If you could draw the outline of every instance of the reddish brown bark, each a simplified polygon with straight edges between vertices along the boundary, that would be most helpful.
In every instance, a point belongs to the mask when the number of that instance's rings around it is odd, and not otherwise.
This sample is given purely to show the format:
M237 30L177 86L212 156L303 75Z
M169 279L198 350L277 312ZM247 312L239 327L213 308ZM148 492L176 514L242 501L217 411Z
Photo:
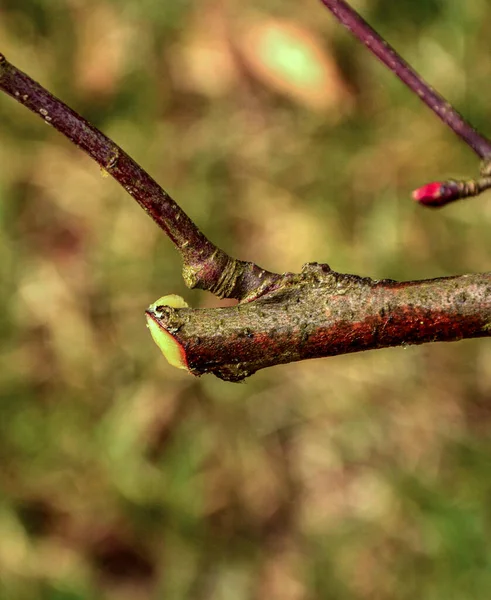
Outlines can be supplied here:
M277 274L268 272L253 263L236 260L214 245L161 187L118 146L79 115L0 55L0 88L56 128L96 161L121 184L167 234L180 253L184 263L183 276L187 285L208 290L221 297L233 297L240 301L239 306L216 309L196 309L151 305L146 314L171 337L164 337L177 352L175 362L181 366L181 358L191 373L198 375L211 372L225 380L237 381L267 366L312 358L406 344L456 340L491 335L491 273L415 282L374 281L370 279L335 273L326 265L308 264L300 274ZM416 194L416 199L435 205L487 189L491 180L491 142L475 130L436 92L343 0L321 0L345 25L482 158L481 179L467 182L447 182L426 186Z
M260 369L277 364L379 348L439 341L450 341L491 335L491 273L402 283L389 280L380 281L332 272L328 266L312 263L305 266L300 275L287 274L277 290L248 303L233 307L204 309L158 307L147 311L158 324L168 332L183 349L189 371L196 375L212 373L225 380L238 381Z

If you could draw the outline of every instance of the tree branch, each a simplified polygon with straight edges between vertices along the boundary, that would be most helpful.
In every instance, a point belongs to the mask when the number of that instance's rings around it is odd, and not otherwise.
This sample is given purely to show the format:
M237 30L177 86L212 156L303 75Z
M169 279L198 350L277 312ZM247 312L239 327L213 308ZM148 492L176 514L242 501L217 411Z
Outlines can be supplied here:
M386 66L482 159L480 170L482 177L476 180L433 182L415 190L412 195L413 199L427 207L438 208L457 200L476 196L491 187L491 141L471 126L452 105L420 76L392 47L344 0L321 0L328 10Z
M361 16L343 0L320 0L346 28L356 37L415 94L483 160L491 157L491 141L473 128L447 100L430 86Z
M207 309L190 309L177 302L174 296L171 302L164 298L147 309L147 318L151 331L164 332L164 338L156 341L172 364L186 369L194 375L213 373L224 380L238 381L263 368L278 364L380 348L440 341L452 341L491 335L491 273L401 283L390 280L379 281L334 272L327 265L311 263L304 266L301 274L286 274L277 290L261 297L253 302L232 307Z
M0 53L0 89L22 104L64 135L93 159L123 187L154 220L167 235L180 253L183 261L183 277L187 287L207 290L220 297L235 298L239 300L251 299L272 288L279 275L271 273L252 263L234 259L211 242L169 195L134 160L109 138L31 78L11 64Z
M305 359L400 345L491 336L491 273L402 283L389 280L379 281L334 272L326 265L312 263L305 266L300 274L278 274L267 272L253 263L236 260L210 242L167 193L123 150L79 115L0 55L0 88L61 132L111 174L167 234L180 253L184 264L183 275L187 286L208 290L219 296L238 298L241 303L235 307L191 310L178 296L167 296L152 304L146 312L151 334L171 364L185 369L196 376L210 372L227 381L238 381L265 367ZM482 179L477 181L428 184L417 199L431 205L442 205L457 193L460 197L481 192L491 181L490 161L491 143L477 132L435 92L342 0L321 0L402 79L457 133L485 160Z

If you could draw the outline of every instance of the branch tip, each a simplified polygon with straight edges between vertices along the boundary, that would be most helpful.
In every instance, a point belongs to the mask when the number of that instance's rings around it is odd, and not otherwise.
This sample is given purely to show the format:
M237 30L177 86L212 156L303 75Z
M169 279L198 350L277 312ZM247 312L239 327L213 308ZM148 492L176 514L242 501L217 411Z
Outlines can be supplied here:
M425 185L412 192L412 196L414 200L423 205L429 207L438 208L460 199L464 199L474 197L491 188L491 176L463 181L450 180L443 182L433 182Z
M448 189L443 182L432 182L417 189L412 192L412 198L417 202L425 206L434 208L443 206L449 202L449 193Z

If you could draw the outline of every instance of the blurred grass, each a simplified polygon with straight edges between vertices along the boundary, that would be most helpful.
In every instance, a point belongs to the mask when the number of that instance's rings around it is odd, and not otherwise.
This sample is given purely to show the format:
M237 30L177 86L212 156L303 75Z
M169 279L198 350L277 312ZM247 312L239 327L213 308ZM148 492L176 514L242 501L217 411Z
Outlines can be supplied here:
M389 350L283 366L259 373L240 386L207 377L195 380L166 365L144 327L143 309L162 294L179 293L194 306L216 303L209 295L184 289L177 254L156 227L116 184L53 130L8 98L0 96L0 465L0 598L29 599L190 598L482 599L491 592L490 503L491 348L487 340ZM475 174L475 157L357 43L316 3L226 2L103 0L3 0L0 10L1 49L7 57L109 134L161 182L213 241L235 255L278 271L297 270L307 261L325 261L337 270L401 280L489 270L491 204L486 196L431 213L413 205L409 191L430 180ZM380 32L476 125L489 132L491 51L485 1L361 0L354 3ZM353 108L347 112L339 99L326 111L315 111L267 86L228 54L222 28L235 43L253 20L269 15L288 19L322 38L326 59L337 64L343 75L332 86L346 86ZM210 45L216 43L221 63L207 63Z

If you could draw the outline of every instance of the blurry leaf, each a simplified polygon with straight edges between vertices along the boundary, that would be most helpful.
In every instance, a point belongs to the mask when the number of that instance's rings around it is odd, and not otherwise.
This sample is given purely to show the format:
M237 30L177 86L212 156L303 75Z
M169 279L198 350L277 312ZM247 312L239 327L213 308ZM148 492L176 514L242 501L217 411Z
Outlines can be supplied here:
M335 114L344 113L351 105L349 92L333 58L315 32L291 22L283 20L261 19L248 26L239 39L238 47L245 62L251 73L266 85L278 92L289 96L299 103L313 109L322 110L330 110Z

